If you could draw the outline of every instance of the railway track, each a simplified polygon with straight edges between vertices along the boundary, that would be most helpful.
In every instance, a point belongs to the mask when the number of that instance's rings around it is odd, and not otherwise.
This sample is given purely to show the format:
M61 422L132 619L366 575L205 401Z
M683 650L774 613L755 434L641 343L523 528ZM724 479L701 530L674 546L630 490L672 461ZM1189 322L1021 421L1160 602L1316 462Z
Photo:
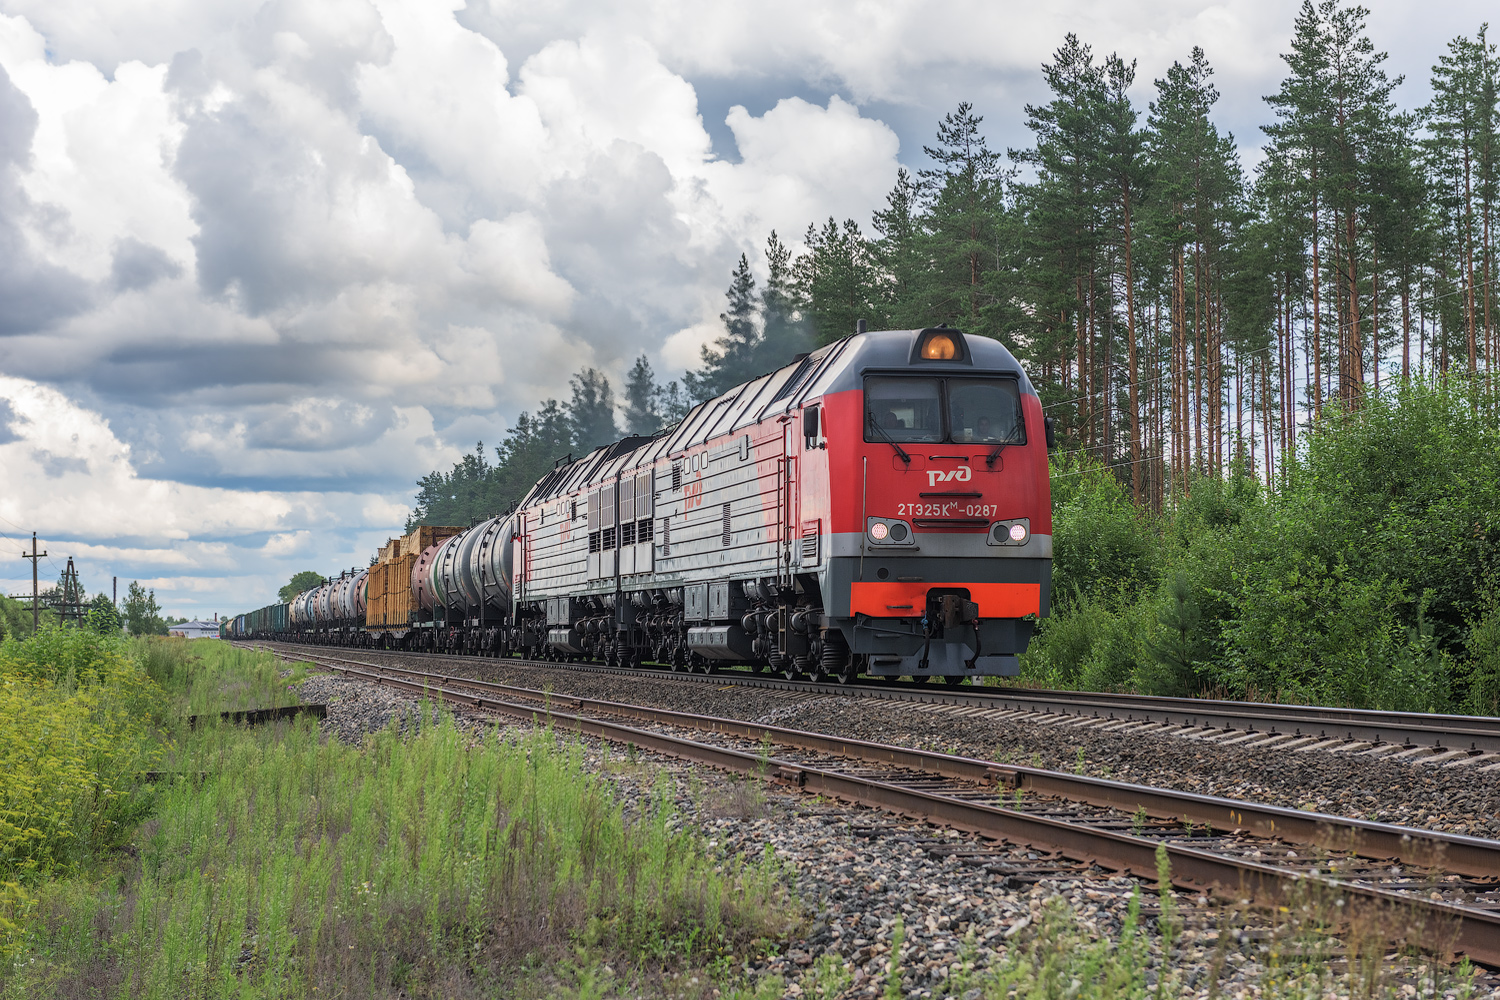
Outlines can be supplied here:
M1157 849L1166 850L1177 885L1275 904L1310 888L1336 896L1340 906L1397 908L1408 939L1438 953L1459 953L1487 966L1500 967L1500 841L1420 830L874 743L756 723L580 697L402 667L300 647L280 655L305 659L344 675L437 697L483 713L549 721L554 726L747 774L758 774L822 795L921 819L1149 879L1155 877Z
M811 696L861 697L909 702L919 711L944 712L994 719L1023 719L1066 728L1194 739L1217 744L1288 751L1325 751L1418 761L1431 765L1500 770L1500 718L1383 711L1009 687L935 687L927 684L866 679L852 685L788 679L730 669L709 674L676 672L664 669L612 667L596 664L506 659L494 662L587 673L670 678L690 683L729 684L801 692ZM471 656L440 653L415 653L360 649L344 651L368 657L397 656L466 663L486 662ZM265 645L322 651L327 646L274 643Z

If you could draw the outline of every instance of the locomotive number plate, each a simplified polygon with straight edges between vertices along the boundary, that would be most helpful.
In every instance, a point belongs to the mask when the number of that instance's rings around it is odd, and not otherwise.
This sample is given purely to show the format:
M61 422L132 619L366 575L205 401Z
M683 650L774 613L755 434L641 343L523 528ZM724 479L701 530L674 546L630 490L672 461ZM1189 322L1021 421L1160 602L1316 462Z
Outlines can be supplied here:
M900 503L895 516L932 517L994 517L998 511L998 504L985 504L949 502L945 503Z

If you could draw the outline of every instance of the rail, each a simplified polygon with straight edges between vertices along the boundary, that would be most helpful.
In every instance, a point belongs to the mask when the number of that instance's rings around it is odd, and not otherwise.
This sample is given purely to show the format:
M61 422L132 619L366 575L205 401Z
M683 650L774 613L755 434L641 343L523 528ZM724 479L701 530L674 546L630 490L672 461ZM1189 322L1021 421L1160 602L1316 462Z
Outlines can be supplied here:
M1408 907L1405 923L1419 943L1435 951L1455 951L1485 965L1500 967L1500 842L1016 766L746 722L588 698L563 696L528 688L367 662L323 653L308 658L339 673L437 697L487 713L545 719L565 729L646 748L743 773L763 773L812 792L945 824L990 838L1056 852L1071 859L1152 879L1158 845L1167 850L1176 884L1194 889L1227 891L1270 904L1279 903L1296 883L1316 882L1356 903ZM746 746L721 746L641 728L583 712L731 737ZM1259 860L1284 853L1285 844L1310 845L1317 852L1294 863ZM895 772L874 776L841 770L838 762L849 759ZM1018 789L1030 794L1046 815L1009 800ZM1065 801L1084 811L1061 819L1047 800ZM811 757L768 756L765 743ZM1429 898L1440 889L1470 899L1465 903ZM939 788L921 776L935 776L953 785ZM1144 816L1153 820L1147 837ZM1344 867L1341 878L1327 872Z

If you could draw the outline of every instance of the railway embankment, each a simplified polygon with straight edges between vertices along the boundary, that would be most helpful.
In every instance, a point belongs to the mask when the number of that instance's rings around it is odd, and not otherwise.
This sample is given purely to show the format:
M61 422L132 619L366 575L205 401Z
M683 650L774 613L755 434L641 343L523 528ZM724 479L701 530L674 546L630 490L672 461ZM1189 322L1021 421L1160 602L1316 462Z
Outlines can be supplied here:
M1139 883L1041 851L1019 849L848 805L771 790L757 792L740 778L635 750L629 767L611 775L630 800L643 795L642 773L656 790L668 774L683 823L694 826L717 847L746 857L770 852L785 863L811 921L785 951L751 968L761 985L794 995L849 995L964 996L1010 977L1026 977L1060 965L1126 978L1111 988L1153 982L1194 996L1227 989L1230 995L1259 994L1270 978L1324 976L1334 989L1350 945L1307 935L1307 925L1328 918L1314 898L1302 899L1291 911L1300 916L1267 923L1245 911L1211 904L1206 894L1145 891ZM348 696L330 698L329 729L349 731L380 724L377 705L399 697L391 688L355 679L313 679L321 695L337 687ZM619 753L585 736L589 754L602 754L601 772Z
M683 682L677 677L574 670L559 666L471 658L417 656L359 650L336 653L361 662L384 663L551 690L561 695L621 700L679 711L728 716L859 739L868 739L1012 764L1030 765L1290 808L1488 838L1500 838L1500 762L1488 754L1383 754L1363 740L1290 740L1263 746L1257 739L1208 740L1184 727L1128 728L1102 720L1076 719L865 697L856 689L847 694L812 693L794 688L745 687L730 683Z

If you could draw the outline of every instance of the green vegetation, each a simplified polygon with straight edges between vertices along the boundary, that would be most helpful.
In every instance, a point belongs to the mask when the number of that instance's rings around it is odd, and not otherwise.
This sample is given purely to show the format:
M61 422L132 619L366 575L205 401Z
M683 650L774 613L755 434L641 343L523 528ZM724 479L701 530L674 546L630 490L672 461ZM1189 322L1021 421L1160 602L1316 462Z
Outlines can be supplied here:
M355 747L322 738L311 719L252 729L218 724L218 711L290 703L289 686L301 678L268 655L206 642L123 640L76 630L51 630L28 642L4 644L4 689L6 717L38 721L34 730L0 730L0 760L14 766L22 747L44 747L25 761L42 781L7 787L4 831L37 829L47 839L10 835L0 874L0 938L10 961L0 967L0 996L241 997L548 995L570 990L586 996L597 983L657 983L692 972L729 982L735 962L796 920L774 861L733 865L678 828L669 786L627 811L578 746L544 730L525 737L463 732L443 713L403 738L393 727ZM37 743L38 732L67 724L65 736ZM201 716L197 730L183 725L189 713Z
M138 581L131 581L123 605L125 621L130 634L134 636L167 635L170 619L163 618L153 589L144 588Z
M288 583L278 590L278 599L283 603L287 602L297 595L322 584L325 578L315 571L306 570L295 573Z
M1329 411L1273 493L1245 474L1195 480L1183 501L1159 515L1132 503L1127 486L1094 463L1054 470L1054 616L1044 621L1023 662L1025 678L1042 685L1317 702L1376 708L1492 713L1500 707L1500 547L1500 429L1495 398L1454 377L1435 386L1413 383L1367 398L1355 412Z
M74 871L87 866L93 858L120 845L149 805L150 795L140 788L140 773L153 767L162 752L157 730L164 722L159 687L137 666L123 639L89 630L49 628L24 641L9 639L0 644L0 769L0 881Z

